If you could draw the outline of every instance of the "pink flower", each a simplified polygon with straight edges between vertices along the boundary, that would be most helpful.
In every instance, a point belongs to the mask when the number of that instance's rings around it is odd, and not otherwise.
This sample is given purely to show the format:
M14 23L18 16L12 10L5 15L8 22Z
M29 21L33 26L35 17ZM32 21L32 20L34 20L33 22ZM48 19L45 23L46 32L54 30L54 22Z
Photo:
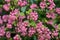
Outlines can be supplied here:
M30 19L30 17L31 16L27 15L27 19Z
M9 4L5 4L4 3L3 8L5 11L9 11L9 10L10 5Z
M29 22L27 21L25 21L21 24L26 27L27 25L28 27Z
M34 28L32 27L30 27L28 31L28 36L30 37L36 32Z
M38 38L38 40L44 40L44 37L39 35Z
M18 31L20 30L22 36L26 36L27 32L27 28L25 26L21 26L19 30Z
M8 20L8 15L3 15L3 16L2 18L4 22L7 22Z
M0 15L2 12L2 8L0 8Z
M23 26L21 28L21 32L26 32L27 30L27 28Z
M0 36L4 36L5 34L5 30L3 26L1 27L0 28Z
M29 16L30 16L31 19L35 21L38 19L38 13L34 11L35 12L31 12Z
M48 34L47 33L45 37L47 37L45 38L50 40L51 38L52 37Z
M58 29L59 26L56 24L54 26L55 29Z
M22 19L26 18L24 17L26 16L21 16L20 14L19 19L19 20Z
M8 19L8 23L12 23L11 24L18 18L16 16L10 15L9 15Z
M58 31L53 31L52 35L56 37L58 36Z
M38 24L37 22L36 28L39 28L43 26L43 24L44 23L40 22Z
M38 27L37 31L40 35L41 34L44 32L39 28Z
M48 8L49 10L53 10L51 9L55 8L55 6L56 6L54 2L52 2Z
M50 30L47 28L42 27L37 29L38 35L38 40L45 40L46 39L50 40L51 36L50 37L51 33Z
M51 18L53 19L57 18L56 17L55 13L51 13Z
M10 11L10 15L15 15L13 16L19 15L19 9L17 9L13 10L11 13Z
M53 25L53 21L51 20L50 20L46 23L52 25Z
M48 2L52 3L54 1L52 0L48 0Z
M37 7L37 5L35 4L33 4L29 7L32 9L38 8Z
M51 12L52 13L47 13L46 17L49 18L55 19L56 16L55 13Z
M46 7L46 3L44 2L42 2L39 4L42 9L44 9Z
M3 20L1 18L0 20L0 24L3 24Z
M50 39L52 37L48 34L47 33L45 37L47 38L45 39Z
M9 38L11 37L11 33L9 32L10 31L6 32L6 37Z
M27 32L22 32L21 34L22 36L26 36Z
M47 13L46 17L48 18L52 18L51 17L50 13Z
M56 11L59 15L60 13L60 8L56 8Z
M5 0L6 2L10 2L12 0Z
M18 5L22 7L23 6L27 5L27 2L25 1L18 1Z
M27 28L26 27L28 24L28 22L23 22L20 24L18 24L18 28L15 29L19 31L15 31L17 32L20 32L22 36L26 36L27 32Z
M8 26L6 27L11 29L12 27L12 25L8 23L6 26Z
M45 1L47 0L43 0L41 1Z
M13 39L16 40L21 40L20 36L18 35L19 34L15 35Z

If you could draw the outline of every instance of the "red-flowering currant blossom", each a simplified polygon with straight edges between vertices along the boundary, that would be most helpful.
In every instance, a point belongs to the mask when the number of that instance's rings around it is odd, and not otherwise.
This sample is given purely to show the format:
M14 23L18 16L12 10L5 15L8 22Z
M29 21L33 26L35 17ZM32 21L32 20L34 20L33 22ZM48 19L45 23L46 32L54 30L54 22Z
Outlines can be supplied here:
M28 36L30 37L36 32L34 28L32 27L30 27L28 31Z
M51 3L55 0L46 0Z
M55 8L55 6L56 6L54 2L50 3L50 5L48 7L49 10L53 10L51 9Z
M52 35L56 37L58 36L58 31L56 30L54 31L53 31Z
M2 12L2 8L0 8L0 15Z
M6 37L9 38L11 37L11 33L9 32L10 31L6 32Z
M10 15L9 14L8 23L12 23L11 24L18 18L16 16Z
M4 22L7 22L8 20L8 15L3 15L2 18Z
M22 40L18 34L16 35L15 35L13 39L16 40Z
M39 4L42 9L46 8L46 2L40 2L40 4Z
M18 5L22 7L23 6L27 5L27 2L25 1L18 1Z
M30 16L31 19L35 21L38 19L38 13L34 11L35 12L31 12L29 16Z
M48 22L47 20L47 24L53 25L53 20L49 20Z
M5 30L4 26L1 26L0 29L0 37L5 35Z
M3 24L3 21L0 16L0 24Z
M9 11L10 4L5 4L4 3L3 8L5 11Z
M5 26L10 29L12 28L12 24L9 24L9 23Z
M33 4L29 7L32 9L38 8L37 7L37 5L35 4Z
M60 14L60 8L56 8L55 11L58 13L56 14Z
M47 14L46 17L49 18L55 19L56 16L55 13L51 12L52 13L45 13Z

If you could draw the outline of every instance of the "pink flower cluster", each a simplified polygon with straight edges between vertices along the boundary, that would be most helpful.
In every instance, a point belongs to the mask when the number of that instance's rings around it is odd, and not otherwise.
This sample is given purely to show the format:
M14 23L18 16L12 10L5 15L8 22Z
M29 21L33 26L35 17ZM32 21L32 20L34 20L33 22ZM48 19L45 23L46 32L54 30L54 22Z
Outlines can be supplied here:
M59 28L60 24L59 26L59 21L60 17L59 19L60 15L60 8L56 8L56 6L54 2L54 0L41 0L41 1L38 5L35 3L30 3L29 0L28 1L26 0L16 0L18 1L14 0L15 1L11 0L4 0L4 1L1 8L0 9L0 38L4 37L8 39L7 40L11 38L13 39L11 40L23 40L26 36L28 40L30 37L30 40L32 36L32 39L34 35L35 36L37 37L37 40L50 40L56 38L56 39L59 38L59 30L60 32ZM17 4L14 3L17 2ZM38 0L37 1L38 3ZM24 11L26 12L23 12ZM12 35L13 34L15 35Z
M55 8L55 2L54 4L53 0L46 0L50 3L47 5L46 1L44 1L40 2L40 6L42 9L47 8L50 10L53 10L51 9ZM49 5L49 6L48 7L48 5Z
M32 12L28 15L28 19L31 19L35 21L38 19L38 13L34 11Z
M22 7L23 6L27 5L27 4L26 0L22 1L24 0L18 0L18 5Z

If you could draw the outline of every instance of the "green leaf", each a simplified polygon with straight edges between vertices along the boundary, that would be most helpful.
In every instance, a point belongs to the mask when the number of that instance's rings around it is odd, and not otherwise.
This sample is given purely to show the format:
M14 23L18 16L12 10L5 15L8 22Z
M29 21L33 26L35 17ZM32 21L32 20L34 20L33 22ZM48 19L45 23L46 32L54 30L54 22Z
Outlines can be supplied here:
M13 40L11 37L9 40Z
M3 5L0 5L1 8Z
M0 40L7 40L6 37L1 37Z
M25 7L21 7L21 11L24 12L26 11L27 6L23 6Z
M31 26L35 27L36 25L37 24L33 21L31 21L30 24Z
M60 27L60 24L57 25Z
M15 21L14 20L13 25L16 26L17 22Z
M60 24L58 24L58 28L60 31Z
M14 6L10 6L10 8L12 11L15 7Z
M32 9L28 9L30 10L26 11L26 14L30 14L31 11L32 13Z
M59 39L60 37L60 31L59 33Z
M29 14L29 11L26 11L26 14Z
M47 21L47 19L45 18L41 20L46 23Z
M37 40L36 36L35 35L33 39L36 40Z
M26 15L22 12L20 12L21 17L22 16L24 16Z
M29 1L32 3L34 3L34 1L32 0Z

